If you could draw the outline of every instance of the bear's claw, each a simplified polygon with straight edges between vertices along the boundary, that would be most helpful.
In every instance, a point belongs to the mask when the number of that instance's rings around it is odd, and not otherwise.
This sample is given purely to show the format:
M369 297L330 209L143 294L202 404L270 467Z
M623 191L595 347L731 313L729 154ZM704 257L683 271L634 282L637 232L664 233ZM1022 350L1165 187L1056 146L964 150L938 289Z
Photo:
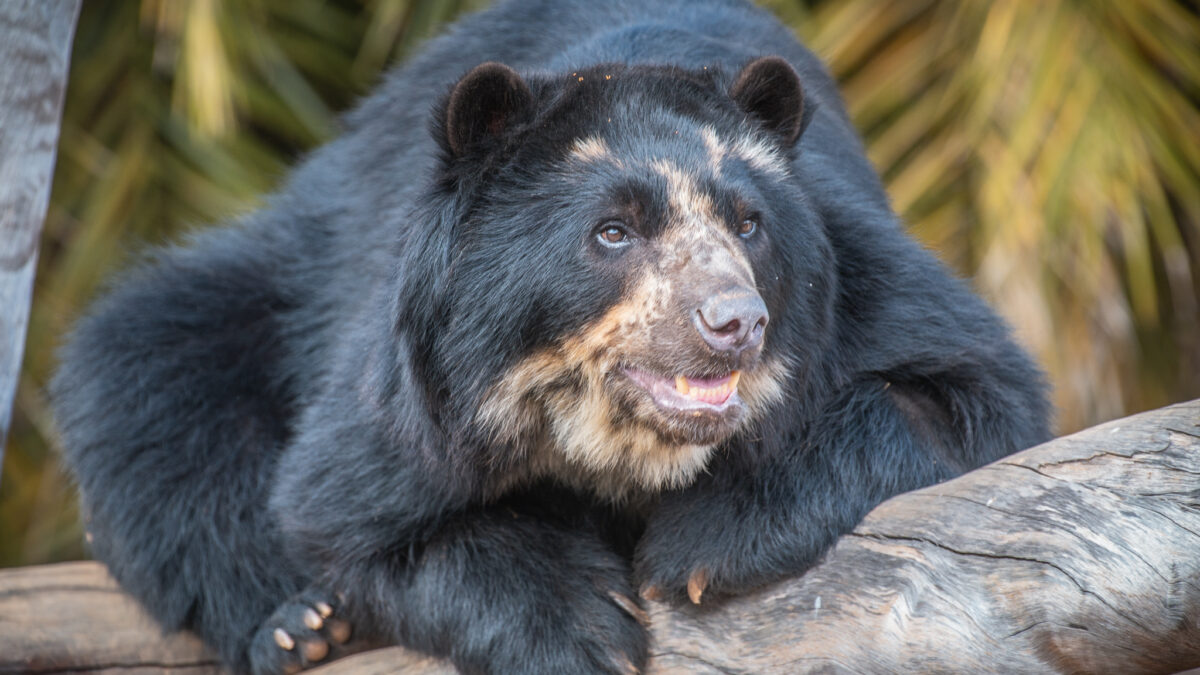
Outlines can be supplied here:
M698 605L700 604L702 595L708 584L708 571L704 568L698 568L690 576L687 583L687 594L692 603Z
M320 631L324 624L324 621L322 617L315 609L309 608L304 611L303 620L307 627L314 631Z
M647 629L650 625L650 620L648 614L631 598L617 591L609 591L608 594L615 603Z

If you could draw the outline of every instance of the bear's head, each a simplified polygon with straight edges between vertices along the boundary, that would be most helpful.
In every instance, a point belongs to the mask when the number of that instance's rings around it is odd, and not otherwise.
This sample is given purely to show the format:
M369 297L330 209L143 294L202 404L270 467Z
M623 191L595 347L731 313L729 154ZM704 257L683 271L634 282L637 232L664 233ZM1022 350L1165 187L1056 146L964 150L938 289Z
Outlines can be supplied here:
M426 218L434 223L409 248L401 315L428 314L409 329L416 374L425 385L430 408L455 446L472 450L501 477L565 476L612 497L685 485L703 468L713 450L752 431L784 397L800 395L805 375L828 341L834 281L832 249L792 167L808 119L798 75L783 59L764 56L734 73L646 66L603 66L556 76L522 76L504 64L484 63L462 77L437 113L433 131L441 143L440 173L431 187Z

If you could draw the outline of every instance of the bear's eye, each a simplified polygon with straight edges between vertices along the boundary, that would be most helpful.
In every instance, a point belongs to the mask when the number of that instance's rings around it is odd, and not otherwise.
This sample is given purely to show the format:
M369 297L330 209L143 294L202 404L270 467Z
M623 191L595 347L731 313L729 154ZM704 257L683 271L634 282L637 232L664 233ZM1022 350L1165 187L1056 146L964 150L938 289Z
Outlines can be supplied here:
M629 243L629 236L627 232L621 224L616 222L610 222L602 225L596 235L601 244L611 247L618 247L623 246Z
M758 222L757 217L753 216L745 219L740 223L737 229L737 234L743 238L748 238L754 235L758 228Z

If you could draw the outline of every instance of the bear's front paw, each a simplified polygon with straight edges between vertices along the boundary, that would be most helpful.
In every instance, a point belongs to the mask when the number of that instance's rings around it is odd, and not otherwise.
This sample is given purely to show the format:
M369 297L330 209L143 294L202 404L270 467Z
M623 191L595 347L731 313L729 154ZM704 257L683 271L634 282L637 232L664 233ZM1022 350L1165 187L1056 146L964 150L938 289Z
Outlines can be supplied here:
M708 604L720 599L743 593L801 569L802 565L795 559L792 532L780 532L779 525L756 523L751 513L719 503L711 503L702 508L680 508L675 505L656 514L651 518L635 552L634 571L642 597L648 600Z
M310 589L282 604L259 628L253 638L249 650L250 671L256 675L274 675L295 673L312 666L328 658L332 652L341 652L351 637L351 625L345 618L338 616L338 605L330 595Z
M571 673L603 673L615 675L636 675L642 672L647 657L648 641L646 632L649 622L648 616L631 594L621 591L596 589L587 600L576 597L571 608L553 619L546 615L537 622L535 637L528 641L519 640L508 645L513 651L490 665L486 672Z
M686 600L698 605L704 600L725 596L736 590L742 584L735 584L735 589L727 587L727 577L714 575L714 570L724 570L728 568L727 562L711 555L707 558L692 551L690 555L647 544L639 553L636 575L640 582L640 596L649 601L678 603Z
M578 550L565 554L559 565L551 564L523 583L505 583L508 593L500 594L493 591L493 612L474 611L471 629L447 637L458 642L454 661L462 672L547 674L570 673L602 673L614 675L635 675L641 672L648 655L648 617L639 604L629 583L627 568L612 556L583 557Z

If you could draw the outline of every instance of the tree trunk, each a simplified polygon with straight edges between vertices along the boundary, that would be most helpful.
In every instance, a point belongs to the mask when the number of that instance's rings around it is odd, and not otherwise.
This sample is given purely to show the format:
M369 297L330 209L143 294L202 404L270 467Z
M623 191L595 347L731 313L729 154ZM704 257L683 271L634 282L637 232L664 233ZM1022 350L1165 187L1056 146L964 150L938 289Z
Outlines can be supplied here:
M11 411L21 364L33 282L39 236L48 205L68 71L71 42L81 0L5 0L0 3L0 466L11 417Z
M674 608L651 602L652 673L957 672L1169 673L1200 665L1200 404L1200 399L1113 422L1044 444L945 483L896 497L879 506L807 574L720 605ZM191 635L163 636L96 563L69 563L55 566L0 571L0 671L59 672L68 669L218 672L215 662ZM394 672L451 673L444 663L396 648L358 654L317 669L321 675Z

